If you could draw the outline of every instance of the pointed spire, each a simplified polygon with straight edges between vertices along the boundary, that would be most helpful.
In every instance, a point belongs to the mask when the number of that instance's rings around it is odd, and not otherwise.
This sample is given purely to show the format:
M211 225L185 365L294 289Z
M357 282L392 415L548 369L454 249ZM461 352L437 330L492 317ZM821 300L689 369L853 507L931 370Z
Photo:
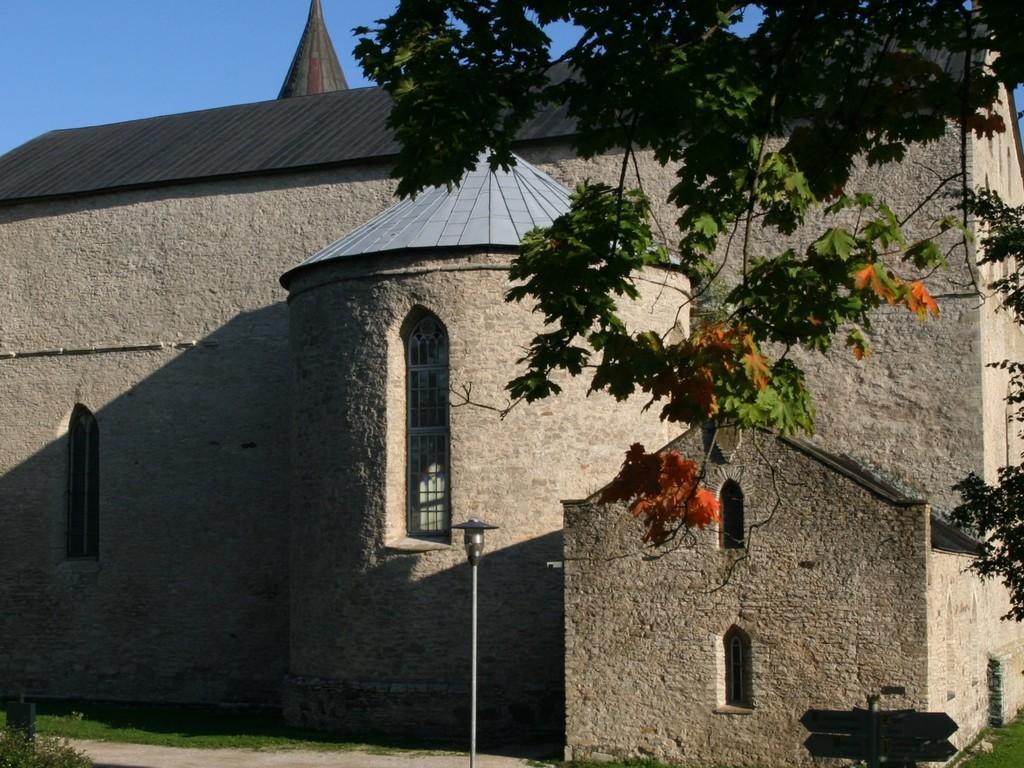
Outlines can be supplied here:
M320 0L312 0L307 23L289 71L283 84L278 99L299 96L312 95L347 89L348 87L336 53L325 24Z

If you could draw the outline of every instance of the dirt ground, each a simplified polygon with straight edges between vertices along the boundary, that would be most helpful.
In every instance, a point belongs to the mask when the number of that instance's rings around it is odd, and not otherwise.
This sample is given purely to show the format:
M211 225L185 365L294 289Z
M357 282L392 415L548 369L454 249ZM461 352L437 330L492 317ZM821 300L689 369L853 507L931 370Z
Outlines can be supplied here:
M468 754L398 753L381 755L347 751L266 750L262 751L227 749L194 749L130 744L72 740L72 746L86 754L98 768L468 768ZM521 768L528 765L529 753L524 757L477 754L478 768ZM551 755L552 749L542 751L532 750L539 755Z

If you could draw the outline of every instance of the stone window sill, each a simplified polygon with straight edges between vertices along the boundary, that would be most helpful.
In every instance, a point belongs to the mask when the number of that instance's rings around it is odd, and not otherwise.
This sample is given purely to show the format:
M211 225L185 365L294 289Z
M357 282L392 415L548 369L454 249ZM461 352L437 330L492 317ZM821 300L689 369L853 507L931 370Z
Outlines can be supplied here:
M57 563L57 569L58 573L63 572L79 574L98 574L101 570L101 565L98 558L67 558Z
M407 537L399 537L385 542L385 549L392 552L399 553L420 553L432 551L437 551L450 549L451 545L447 540L441 539L426 539Z
M729 705L722 705L724 706L719 706L714 709L714 714L737 715L747 716L754 714L754 708L741 706Z

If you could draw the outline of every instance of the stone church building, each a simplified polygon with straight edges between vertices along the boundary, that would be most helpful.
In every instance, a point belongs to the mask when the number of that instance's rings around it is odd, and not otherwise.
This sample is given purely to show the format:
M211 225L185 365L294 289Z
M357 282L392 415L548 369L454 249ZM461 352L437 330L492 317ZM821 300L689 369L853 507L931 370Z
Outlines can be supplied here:
M0 694L32 697L281 707L290 722L312 727L430 737L462 736L468 715L469 572L453 523L475 515L494 523L481 573L480 735L487 738L565 736L573 754L651 754L684 762L806 762L796 721L806 706L851 707L884 686L903 687L888 705L948 710L961 725L960 740L1024 704L1024 632L997 619L1006 609L1005 590L963 572L975 544L940 518L956 502L949 486L972 469L989 477L1019 449L1006 423L1006 377L984 364L1024 352L1020 332L968 289L964 262L934 280L943 316L922 326L907 313L879 312L875 359L860 365L840 355L806 361L819 402L819 434L813 443L693 429L680 436L635 402L617 403L568 380L560 397L498 414L522 347L541 326L529 307L504 302L508 265L524 232L566 210L569 189L585 178L616 181L621 155L583 161L572 151L573 123L560 108L541 113L519 133L516 168L492 174L483 163L458 185L396 203L390 169L397 147L385 124L390 99L378 88L348 89L316 1L278 100L44 134L0 158L0 661ZM711 456L713 489L732 511L733 528L704 532L665 553L641 552L630 517L592 502L634 441L653 447L673 442ZM957 167L958 136L951 134L894 166L863 171L857 183L912 206L933 176ZM686 333L691 319L677 298L686 280L669 268L636 275L641 296L622 312L635 327ZM1024 202L1017 131L970 144L971 183L996 188L1013 204ZM673 175L644 155L639 166L661 222L674 220L663 201ZM909 225L924 228L939 208L926 206Z

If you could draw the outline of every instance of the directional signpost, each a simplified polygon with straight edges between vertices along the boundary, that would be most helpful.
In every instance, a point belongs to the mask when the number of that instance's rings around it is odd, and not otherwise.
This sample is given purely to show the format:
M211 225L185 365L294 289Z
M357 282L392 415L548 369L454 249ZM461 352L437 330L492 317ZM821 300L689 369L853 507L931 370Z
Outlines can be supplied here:
M947 740L959 727L946 713L933 713L904 710L881 712L878 706L878 696L869 697L869 708L844 711L822 710L810 710L799 720L811 734L804 744L813 757L865 760L869 768L880 768L881 764L891 765L912 765L918 762L941 762L956 754L957 749Z

